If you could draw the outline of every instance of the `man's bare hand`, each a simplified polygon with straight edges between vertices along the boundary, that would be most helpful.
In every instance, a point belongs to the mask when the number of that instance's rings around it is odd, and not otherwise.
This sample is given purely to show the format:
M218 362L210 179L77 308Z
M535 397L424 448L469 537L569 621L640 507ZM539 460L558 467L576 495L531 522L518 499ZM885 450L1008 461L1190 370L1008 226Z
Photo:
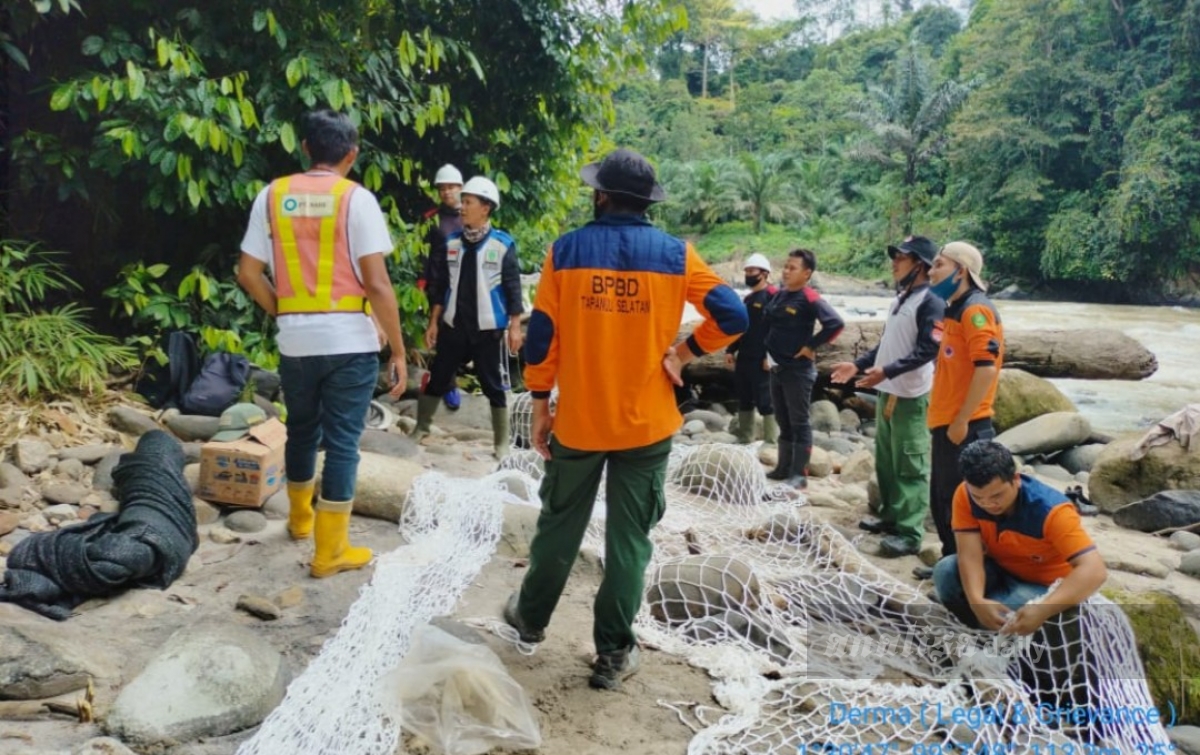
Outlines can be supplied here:
M985 599L977 603L971 603L970 606L982 627L995 631L1000 630L1011 612L1007 607L997 601Z
M857 372L857 368L853 362L840 362L832 366L830 379L832 383L843 384L849 382Z
M531 433L531 442L534 449L543 459L549 461L551 457L549 439L553 426L554 416L550 411L548 399L533 399L532 404Z
M425 332L425 343L427 349L435 349L438 336L438 326L436 321L431 321Z
M880 384L886 377L882 368L875 366L865 371L863 375L854 385L859 388L872 388Z
M726 353L724 356L724 362L727 367L733 367L735 360L733 354Z
M1024 636L1031 634L1041 627L1047 618L1044 611L1044 604L1024 605L1013 615L1012 622L1001 630L1001 634L1007 634Z
M683 385L682 373L683 363L674 346L667 349L667 351L663 359L662 365L673 385L678 387Z
M525 336L518 321L514 318L508 327L506 336L509 350L512 354L517 354L520 350L525 340Z
M389 379L391 387L389 394L392 398L399 398L405 391L407 384L407 366L404 353L401 350L400 353L394 353L389 360Z
M947 428L947 437L949 441L955 445L961 445L966 438L969 430L968 421L955 419Z

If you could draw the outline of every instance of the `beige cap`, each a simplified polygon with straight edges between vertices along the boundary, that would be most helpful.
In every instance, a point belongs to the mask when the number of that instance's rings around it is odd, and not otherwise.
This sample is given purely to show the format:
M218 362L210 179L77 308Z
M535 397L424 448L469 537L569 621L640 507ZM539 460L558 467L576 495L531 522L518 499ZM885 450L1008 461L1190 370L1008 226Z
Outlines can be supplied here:
M944 256L967 270L971 280L979 289L986 292L988 287L981 277L983 262L982 254L977 248L966 242L956 241L947 244L941 248L939 255Z

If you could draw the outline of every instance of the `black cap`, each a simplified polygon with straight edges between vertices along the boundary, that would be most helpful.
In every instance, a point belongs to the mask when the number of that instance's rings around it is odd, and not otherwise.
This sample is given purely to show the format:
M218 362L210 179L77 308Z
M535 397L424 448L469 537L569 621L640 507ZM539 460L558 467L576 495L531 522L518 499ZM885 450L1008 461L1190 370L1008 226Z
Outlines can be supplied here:
M652 202L659 202L666 199L666 195L661 186L657 183L654 169L643 156L632 150L620 148L607 155L602 161L585 165L580 172L581 178L586 184L599 191L626 195Z
M894 259L897 254L906 254L914 256L927 265L931 266L939 251L938 246L928 238L921 236L910 236L897 246L887 246L887 252L890 258Z

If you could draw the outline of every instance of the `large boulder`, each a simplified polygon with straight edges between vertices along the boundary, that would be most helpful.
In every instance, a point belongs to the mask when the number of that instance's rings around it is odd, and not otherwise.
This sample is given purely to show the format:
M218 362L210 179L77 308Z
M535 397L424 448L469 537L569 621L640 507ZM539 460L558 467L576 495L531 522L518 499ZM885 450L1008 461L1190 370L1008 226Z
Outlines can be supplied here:
M1084 416L1076 412L1052 412L1034 418L1002 432L996 437L996 441L1004 445L1014 454L1026 455L1052 453L1077 446L1087 440L1091 433L1090 423Z
M826 400L821 400L812 403L810 409L810 422L813 430L827 433L839 431L842 426L841 419L838 408L833 402Z
M282 700L290 676L282 655L257 633L234 623L189 625L172 635L143 671L122 689L105 721L107 732L123 741L148 748L170 746L204 737L218 737L255 726Z
M1088 486L1091 499L1104 513L1113 513L1120 507L1167 490L1200 490L1200 452L1189 452L1175 442L1153 447L1139 460L1131 460L1130 455L1140 439L1130 438L1115 441L1107 445L1092 468Z
M1156 591L1139 591L1133 594L1107 588L1102 593L1119 606L1129 620L1144 668L1144 679L1155 706L1164 711L1172 710L1178 712L1173 724L1200 724L1200 688L1190 684L1180 685L1179 679L1191 680L1200 677L1200 640L1197 636L1194 620L1189 614L1191 607L1174 596Z
M1069 449L1058 456L1054 461L1073 474L1081 472L1090 472L1104 449L1106 444L1090 443Z
M1200 490L1175 490L1161 492L1147 498L1131 503L1116 510L1113 514L1113 522L1120 526L1144 532L1156 532L1170 528L1181 528L1200 523Z
M646 600L652 615L661 622L675 624L732 610L742 613L753 610L760 602L760 585L750 566L744 562L730 557L697 555L667 562L658 567L650 579L646 594Z
M415 478L425 472L425 468L414 462L368 452L360 452L354 509L355 514L399 523L405 501Z
M31 700L57 696L86 687L89 677L99 675L96 668L86 660L78 642L59 632L45 627L32 627L0 626L0 700Z
M1047 380L1018 369L1006 368L1001 370L994 404L993 422L998 432L1003 432L1041 415L1053 412L1076 412L1077 408L1060 390Z
M689 492L708 497L726 503L747 503L760 501L764 492L766 481L763 469L756 456L746 447L723 444L703 444L695 447L680 465L675 482Z

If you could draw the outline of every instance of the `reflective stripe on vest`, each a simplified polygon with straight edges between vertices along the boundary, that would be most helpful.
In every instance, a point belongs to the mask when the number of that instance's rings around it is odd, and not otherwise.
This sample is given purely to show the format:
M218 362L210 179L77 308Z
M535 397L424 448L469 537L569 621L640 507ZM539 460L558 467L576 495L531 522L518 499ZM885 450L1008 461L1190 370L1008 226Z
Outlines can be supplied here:
M506 309L502 283L502 264L512 239L502 231L493 230L475 249L477 326L481 330L495 330L507 327L509 319ZM458 291L464 253L462 233L456 233L447 240L447 261L450 279L443 311L443 321L453 328L457 312Z
M273 181L268 192L268 209L271 231L278 314L367 311L365 290L353 266L349 247L348 218L350 198L358 184L335 175L298 174Z

